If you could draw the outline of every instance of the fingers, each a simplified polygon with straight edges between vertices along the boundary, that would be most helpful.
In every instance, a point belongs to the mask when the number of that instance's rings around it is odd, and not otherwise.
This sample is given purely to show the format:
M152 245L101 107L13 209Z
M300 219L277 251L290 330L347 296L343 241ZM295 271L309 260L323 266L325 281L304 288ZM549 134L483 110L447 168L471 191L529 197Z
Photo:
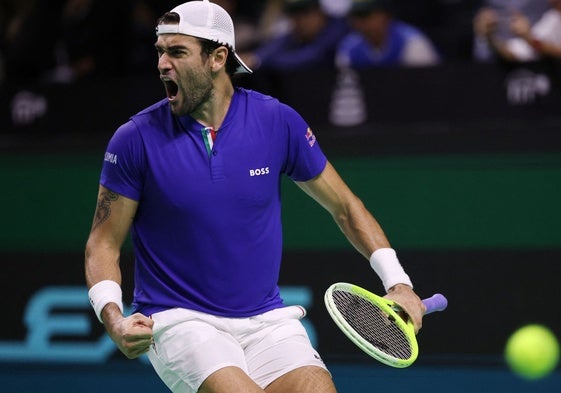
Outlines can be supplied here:
M149 351L150 347L152 344L152 335L145 335L147 334L140 335L136 335L133 333L131 334L126 334L122 339L119 348L124 355L131 359L135 358Z
M422 309L422 308L415 307L413 313L408 314L410 319L413 323L414 329L416 334L419 332L422 327L422 322L423 314L425 314L418 311Z
M422 311L424 307L421 302L421 307L407 303L403 302L400 306L402 310L400 316L406 321L411 321L413 325L416 335L422 327L422 321L424 313Z
M129 317L134 323L140 326L144 326L151 329L154 325L154 321L150 318L145 316L144 315L139 313L135 313Z
M412 321L415 333L416 335L422 327L422 320L423 314L416 312L417 307L412 307L402 304L398 303L399 307L398 315L405 321Z
M422 323L424 314L426 310L426 306L422 303L421 299L417 297L414 307L412 309L412 316L410 313L410 317L413 323L416 335L419 332L422 327Z
M422 320L426 308L419 297L414 293L411 287L399 284L390 289L390 292L385 296L398 304L406 314L406 319L409 319L413 324L414 329L416 334L422 327Z
M132 359L136 358L148 352L152 343L151 339L146 340L144 339L142 340L124 341L123 345L119 347L121 351L127 358Z
M111 336L117 345L119 349L127 358L132 359L137 357L149 351L150 347L153 342L153 333L152 328L154 324L153 320L141 314L137 313L121 320Z

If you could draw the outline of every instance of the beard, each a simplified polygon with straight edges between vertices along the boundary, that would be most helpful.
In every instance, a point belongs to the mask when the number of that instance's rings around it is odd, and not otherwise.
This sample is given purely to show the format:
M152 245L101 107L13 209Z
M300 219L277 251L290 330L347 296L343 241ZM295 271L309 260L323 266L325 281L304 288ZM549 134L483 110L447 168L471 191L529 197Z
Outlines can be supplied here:
M178 82L178 92L177 99L170 103L172 113L177 116L192 115L196 115L201 109L211 98L214 92L214 87L212 75L209 69L203 69L199 71L189 71L183 75Z

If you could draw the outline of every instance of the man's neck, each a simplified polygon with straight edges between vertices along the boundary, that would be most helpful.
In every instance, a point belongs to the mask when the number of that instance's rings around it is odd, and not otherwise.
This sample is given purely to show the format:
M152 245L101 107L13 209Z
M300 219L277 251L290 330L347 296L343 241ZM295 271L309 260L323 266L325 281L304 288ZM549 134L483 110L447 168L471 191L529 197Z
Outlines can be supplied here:
M215 130L219 130L226 116L230 106L234 92L234 88L228 76L228 83L216 83L210 98L200 109L190 115L204 126L213 128Z

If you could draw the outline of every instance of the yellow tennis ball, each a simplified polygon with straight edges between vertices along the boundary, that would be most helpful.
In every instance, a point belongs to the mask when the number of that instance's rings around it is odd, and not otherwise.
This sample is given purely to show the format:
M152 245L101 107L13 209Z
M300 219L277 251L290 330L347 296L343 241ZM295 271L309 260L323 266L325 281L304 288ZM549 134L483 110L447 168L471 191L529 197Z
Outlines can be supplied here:
M538 379L546 376L555 369L559 361L560 352L558 340L554 334L546 326L535 324L531 324L522 327L515 331L509 338L506 344L505 353L505 359L511 370L520 376L527 379Z

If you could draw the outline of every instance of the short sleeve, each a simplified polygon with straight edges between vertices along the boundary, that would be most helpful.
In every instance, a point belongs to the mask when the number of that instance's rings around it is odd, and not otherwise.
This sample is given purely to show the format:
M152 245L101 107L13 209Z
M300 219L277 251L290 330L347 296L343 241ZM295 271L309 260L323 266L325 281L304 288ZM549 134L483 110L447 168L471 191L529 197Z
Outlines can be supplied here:
M100 179L100 184L109 189L119 194L134 200L139 201L144 181L145 153L141 136L135 123L131 120L118 128L108 144L105 154Z
M281 104L281 109L286 126L288 131L289 141L287 163L285 172L293 181L307 181L319 175L326 166L327 160L319 145L316 137L309 125L305 121L296 111L287 105Z

